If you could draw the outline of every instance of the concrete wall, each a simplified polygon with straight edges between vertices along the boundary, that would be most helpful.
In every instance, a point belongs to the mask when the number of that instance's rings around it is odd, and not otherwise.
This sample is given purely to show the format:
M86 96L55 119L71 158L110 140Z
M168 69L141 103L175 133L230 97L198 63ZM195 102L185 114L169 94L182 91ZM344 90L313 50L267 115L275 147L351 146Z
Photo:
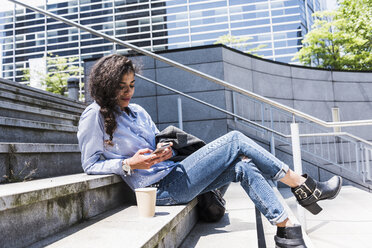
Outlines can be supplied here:
M372 119L372 72L350 72L323 70L284 64L256 58L247 55L241 54L226 48L221 48L223 56L225 69L225 81L233 84L278 102L296 109L325 121L332 121L332 117L331 108L338 107L340 110L341 121L355 120ZM372 139L372 128L370 127L346 128L342 130L350 132L370 140Z

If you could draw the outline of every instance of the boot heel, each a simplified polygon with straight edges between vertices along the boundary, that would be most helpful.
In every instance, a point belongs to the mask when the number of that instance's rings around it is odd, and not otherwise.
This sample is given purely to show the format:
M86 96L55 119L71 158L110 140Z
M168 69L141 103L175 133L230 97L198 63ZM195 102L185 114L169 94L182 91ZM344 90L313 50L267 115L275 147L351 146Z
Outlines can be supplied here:
M307 206L304 206L305 208L313 214L315 215L322 211L322 208L316 203L314 203Z

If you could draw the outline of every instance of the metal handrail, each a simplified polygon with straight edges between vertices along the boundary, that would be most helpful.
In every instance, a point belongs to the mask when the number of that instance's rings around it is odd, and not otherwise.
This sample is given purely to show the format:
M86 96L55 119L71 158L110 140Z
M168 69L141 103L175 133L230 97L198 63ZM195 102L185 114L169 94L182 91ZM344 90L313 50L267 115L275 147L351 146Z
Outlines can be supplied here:
M359 137L346 132L333 132L329 133L320 133L302 134L298 135L301 137L313 137L330 136L347 136L354 139L358 141L366 144L372 147L372 142L371 142ZM291 137L291 135L289 135L287 136Z
M158 60L206 79L216 83L232 90L251 97L265 103L275 107L286 111L292 114L303 118L318 124L325 127L346 127L355 126L372 125L372 120L356 120L352 121L332 122L327 122L297 110L276 102L267 98L246 90L237 86L231 84L222 80L199 71L164 57L143 49L124 41L118 39L97 31L91 28L82 25L39 8L31 6L27 4L23 3L18 0L7 0L25 7L37 12L41 13L54 19L58 20L62 22L86 31L97 36L101 37L110 41L126 47L130 48L135 51Z

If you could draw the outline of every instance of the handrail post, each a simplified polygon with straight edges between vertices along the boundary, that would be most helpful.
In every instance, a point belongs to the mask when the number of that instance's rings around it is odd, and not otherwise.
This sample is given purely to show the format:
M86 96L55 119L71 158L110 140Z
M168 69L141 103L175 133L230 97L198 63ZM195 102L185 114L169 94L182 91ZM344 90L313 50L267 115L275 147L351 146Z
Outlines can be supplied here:
M299 127L298 123L295 123L295 120L290 126L291 130L291 134L292 148L293 159L294 171L298 174L302 175L302 166L301 151L300 144ZM297 208L298 218L304 230L306 231L306 220L305 215L304 208L298 205L297 203Z
M332 109L332 121L335 122L340 122L340 113L339 108L335 107L333 108ZM341 132L341 127L335 127L333 128L334 132Z
M271 132L270 135L271 133L270 138L270 153L275 156L276 156L275 145L275 140L274 133ZM275 186L277 186L277 181L272 181Z
M182 110L182 101L180 96L178 96L177 100L178 116L178 125L181 130L183 130L183 125Z
M369 148L368 150L365 146L364 148L365 152L365 164L366 168L365 169L366 173L366 177L368 180L372 180L370 167L370 163L369 158L370 160L369 152L370 154Z

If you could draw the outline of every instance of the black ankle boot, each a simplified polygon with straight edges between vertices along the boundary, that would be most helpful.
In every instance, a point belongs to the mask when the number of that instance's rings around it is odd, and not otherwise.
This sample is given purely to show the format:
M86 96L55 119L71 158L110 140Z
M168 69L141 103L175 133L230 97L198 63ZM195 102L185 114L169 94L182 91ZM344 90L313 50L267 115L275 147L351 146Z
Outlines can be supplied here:
M279 227L278 226L277 233L274 238L275 240L276 248L306 248L305 242L304 242L301 229L301 226L297 225L296 226L288 227Z
M338 194L341 188L342 184L342 178L338 176L334 176L326 182L318 182L309 177L305 174L302 176L308 179L301 185L297 187L290 189L295 196L299 204L315 215L319 213L322 209L316 202L320 200L331 199L335 198Z

